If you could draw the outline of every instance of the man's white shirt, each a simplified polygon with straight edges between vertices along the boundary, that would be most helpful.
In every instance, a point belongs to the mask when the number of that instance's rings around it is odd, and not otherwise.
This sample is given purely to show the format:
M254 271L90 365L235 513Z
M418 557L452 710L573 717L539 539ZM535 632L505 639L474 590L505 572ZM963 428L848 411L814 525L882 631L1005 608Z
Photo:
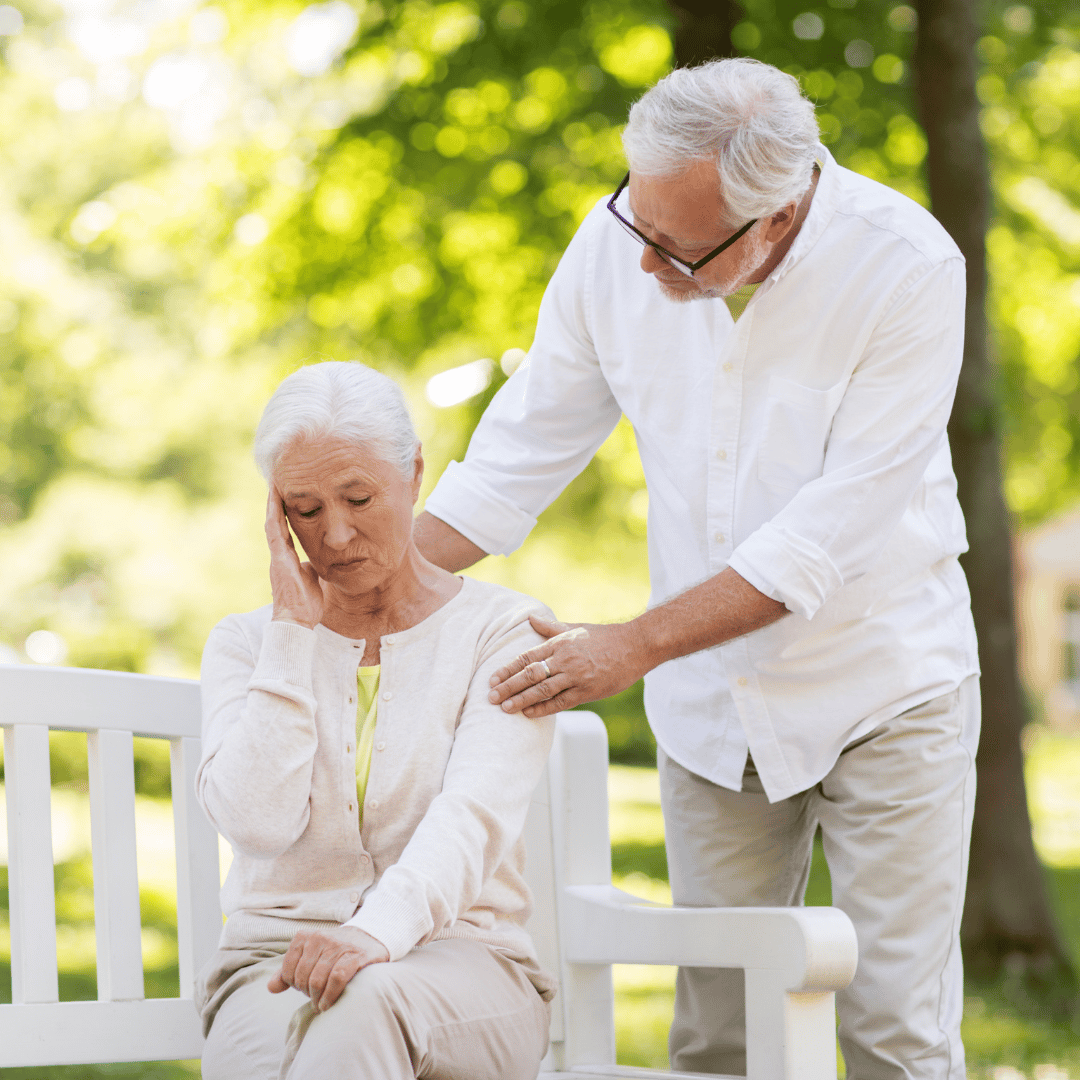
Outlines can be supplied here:
M450 463L425 507L488 552L509 554L523 542L540 514L582 469L625 412L634 427L649 494L648 539L653 606L730 567L763 593L784 603L793 614L727 644L665 663L645 676L645 707L659 744L672 759L714 783L739 791L748 749L771 801L808 789L828 773L844 747L898 713L953 689L979 668L968 590L957 557L967 546L945 432L962 358L965 282L963 256L929 212L890 189L843 168L820 146L821 174L810 210L792 247L734 324L723 299L672 303L639 267L640 250L599 202L575 235L546 290L528 360L499 391L478 425L463 463Z

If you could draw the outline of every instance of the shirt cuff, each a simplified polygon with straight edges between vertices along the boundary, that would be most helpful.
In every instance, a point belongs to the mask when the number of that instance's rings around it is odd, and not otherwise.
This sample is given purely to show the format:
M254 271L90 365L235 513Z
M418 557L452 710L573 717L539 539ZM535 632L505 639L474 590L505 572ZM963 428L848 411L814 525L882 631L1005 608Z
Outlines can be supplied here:
M259 657L249 684L250 688L265 689L270 685L283 682L310 690L312 686L312 669L316 635L314 631L298 624L282 621L271 621L264 631Z
M797 534L767 522L736 548L728 565L760 592L785 604L789 610L810 620L818 610L844 583L841 575L824 550Z
M389 890L376 887L364 900L359 910L344 925L355 927L367 933L386 947L390 961L396 961L408 954L430 929L430 918L425 910L419 911L415 904L392 894Z
M467 465L451 461L426 501L424 510L442 520L489 554L509 555L523 543L537 522L535 518L498 495L473 475Z

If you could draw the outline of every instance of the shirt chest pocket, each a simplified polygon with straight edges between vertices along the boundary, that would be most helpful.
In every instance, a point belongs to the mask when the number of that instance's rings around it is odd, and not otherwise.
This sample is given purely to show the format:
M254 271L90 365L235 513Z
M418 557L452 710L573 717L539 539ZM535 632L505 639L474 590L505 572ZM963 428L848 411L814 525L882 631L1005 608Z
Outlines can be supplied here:
M758 460L758 478L765 486L792 494L805 483L821 475L833 418L846 388L846 381L825 390L817 390L778 376L771 376L765 405L762 442Z

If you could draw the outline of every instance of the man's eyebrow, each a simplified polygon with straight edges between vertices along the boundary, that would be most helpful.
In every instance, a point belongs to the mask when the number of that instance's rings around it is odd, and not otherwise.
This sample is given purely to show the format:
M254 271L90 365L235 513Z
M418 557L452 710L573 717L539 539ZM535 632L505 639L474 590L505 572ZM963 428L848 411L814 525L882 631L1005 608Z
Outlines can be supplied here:
M677 237L664 233L660 235L682 247L691 248L708 246L708 242L704 242L699 239L692 239ZM652 223L645 219L634 210L633 206L628 197L627 204L631 214L635 218L648 228L653 228Z

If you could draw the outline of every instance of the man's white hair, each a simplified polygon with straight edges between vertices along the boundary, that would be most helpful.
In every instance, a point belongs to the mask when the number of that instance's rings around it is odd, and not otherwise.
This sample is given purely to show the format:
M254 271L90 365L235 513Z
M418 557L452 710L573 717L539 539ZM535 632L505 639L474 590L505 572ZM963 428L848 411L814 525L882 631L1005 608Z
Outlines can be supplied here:
M631 108L622 140L631 171L646 176L676 176L701 158L716 161L721 196L732 226L768 216L801 197L810 185L819 135L813 104L802 95L797 79L769 65L745 57L710 61L695 68L677 68L648 91Z
M408 478L413 475L413 463L418 441L401 389L390 378L360 363L326 361L302 367L281 382L265 407L254 438L254 456L260 472L269 482L276 463L282 452L297 439L310 440L327 437L348 441L393 464Z

